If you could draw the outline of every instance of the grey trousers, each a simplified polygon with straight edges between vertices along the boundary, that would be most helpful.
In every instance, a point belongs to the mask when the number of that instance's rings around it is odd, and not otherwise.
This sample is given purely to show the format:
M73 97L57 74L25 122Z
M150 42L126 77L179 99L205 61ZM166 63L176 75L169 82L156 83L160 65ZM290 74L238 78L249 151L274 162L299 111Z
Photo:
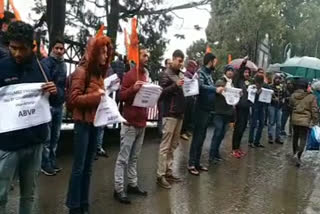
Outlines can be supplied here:
M143 143L145 132L145 128L139 128L132 126L130 126L123 124L121 128L120 149L117 159L115 167L115 173L114 177L115 181L114 186L116 192L120 192L124 191L124 182L125 178L124 177L125 171L127 168L128 185L132 186L136 186L138 184L137 167L137 163L138 159Z
M13 152L4 151L0 150L0 214L5 214L6 205L8 201L8 195L10 187L15 175L18 175L20 187L20 199L19 214L35 214L34 205L37 198L36 189L38 183L38 179L40 170L42 153L43 145L39 144L28 147L28 148Z

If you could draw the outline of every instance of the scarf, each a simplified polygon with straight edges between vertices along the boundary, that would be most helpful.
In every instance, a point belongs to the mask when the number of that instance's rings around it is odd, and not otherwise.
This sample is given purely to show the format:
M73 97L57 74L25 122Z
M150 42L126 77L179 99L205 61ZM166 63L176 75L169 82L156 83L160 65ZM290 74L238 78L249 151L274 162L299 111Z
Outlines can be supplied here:
M64 62L64 57L62 56L63 57L58 56L52 51L51 50L50 56L52 57L59 62Z
M225 74L224 77L226 81L226 86L224 87L229 87L229 88L233 87L232 79L229 79Z

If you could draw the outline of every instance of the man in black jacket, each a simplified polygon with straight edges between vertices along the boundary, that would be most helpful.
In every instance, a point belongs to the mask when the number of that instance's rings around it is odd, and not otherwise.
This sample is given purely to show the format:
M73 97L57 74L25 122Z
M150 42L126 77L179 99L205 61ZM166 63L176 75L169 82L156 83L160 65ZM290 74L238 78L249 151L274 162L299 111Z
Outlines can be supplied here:
M20 213L29 214L35 213L33 208L35 201L38 174L40 170L42 150L42 144L48 139L49 129L49 124L46 123L27 128L0 134L0 213L5 213L5 209L7 202L10 185L15 175L18 175L21 195L20 200ZM8 33L10 56L0 59L0 87L24 83L39 83L46 82L46 76L50 81L50 76L46 66L42 65L43 71L42 73L40 66L32 51L33 47L33 28L28 24L18 21L9 25ZM58 101L60 96L59 92L53 82L47 82L42 85L43 91L50 94L50 100L52 104ZM1 110L2 115L7 113ZM2 117L0 114L0 121Z
M203 65L198 71L199 77L199 95L196 103L195 112L196 117L194 123L193 137L190 149L189 158L189 164L188 168L189 172L193 175L199 175L199 170L203 171L207 171L208 169L200 164L200 160L202 151L203 144L206 136L210 115L214 109L214 105L216 96L216 93L222 93L223 87L216 88L213 81L212 77L212 73L214 72L217 61L216 57L212 53L208 53L204 56Z
M51 106L51 113L52 117L50 134L50 138L45 144L43 150L42 165L41 170L45 175L49 176L53 176L62 169L57 165L56 160L56 152L60 135L62 120L63 108L65 87L66 81L66 75L67 71L63 56L65 51L64 46L64 40L59 38L54 41L52 50L50 56L42 60L42 62L49 70L50 76L51 76L61 95L61 100L53 106Z
M168 181L179 182L180 180L179 178L174 176L172 171L174 156L174 152L177 147L179 143L185 108L185 100L183 92L182 87L184 83L183 75L181 69L183 65L184 59L184 53L180 50L176 50L173 54L172 64L164 73L160 85L162 86L163 90L160 98L160 102L162 102L163 112L163 133L159 151L159 155L157 175L157 183L164 188L169 189L172 187Z

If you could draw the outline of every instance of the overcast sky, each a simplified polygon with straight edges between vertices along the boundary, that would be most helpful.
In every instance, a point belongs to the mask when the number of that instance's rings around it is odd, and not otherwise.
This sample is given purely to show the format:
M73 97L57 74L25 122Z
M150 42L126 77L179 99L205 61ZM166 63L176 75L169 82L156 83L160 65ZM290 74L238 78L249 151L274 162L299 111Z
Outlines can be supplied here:
M187 9L174 12L180 17L184 20L178 18L174 16L173 25L169 27L168 32L166 36L170 41L165 56L166 58L171 56L172 52L176 49L180 49L185 52L187 48L192 42L202 38L205 39L206 37L205 33L205 29L208 23L210 16L209 12L205 10L193 9ZM35 14L30 11L33 6L33 0L14 0L15 4L17 8L21 14L23 20L27 22L31 22L30 16L35 18ZM174 0L176 1L168 0L164 0L166 6L183 4L192 0ZM124 53L123 36L120 34L117 43L119 44L120 52ZM185 34L185 40L178 39L173 36L176 34ZM199 25L202 29L199 31L194 30L194 25ZM205 8L209 9L209 6Z

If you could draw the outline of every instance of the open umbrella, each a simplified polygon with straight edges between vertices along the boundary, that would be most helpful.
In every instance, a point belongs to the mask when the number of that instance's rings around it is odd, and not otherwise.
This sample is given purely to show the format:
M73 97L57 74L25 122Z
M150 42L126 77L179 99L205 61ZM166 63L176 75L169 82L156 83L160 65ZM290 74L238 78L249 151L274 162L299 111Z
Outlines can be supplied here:
M244 59L242 58L238 58L240 59L235 59L230 62L230 66L231 64L235 69L239 69ZM252 61L248 60L246 66L246 67L250 68L251 71L257 71L258 68Z
M309 57L305 56L303 57L294 57L289 59L284 63L280 65L280 70L291 75L299 77L304 77L310 80L315 79L320 79L320 59L313 57Z

